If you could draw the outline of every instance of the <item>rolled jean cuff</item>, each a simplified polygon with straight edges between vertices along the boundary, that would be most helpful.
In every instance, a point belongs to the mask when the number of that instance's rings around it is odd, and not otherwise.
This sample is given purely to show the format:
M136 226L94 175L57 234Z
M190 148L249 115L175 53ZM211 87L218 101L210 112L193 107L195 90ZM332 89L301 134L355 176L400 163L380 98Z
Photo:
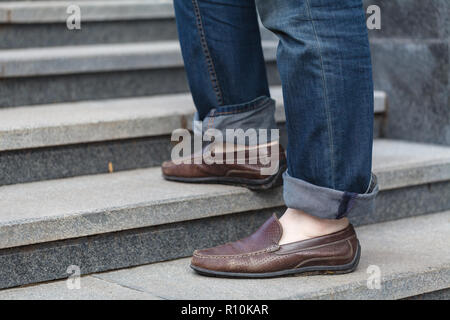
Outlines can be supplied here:
M208 136L208 129L214 129L218 130L222 133L224 141L231 143L236 143L234 136L232 137L227 137L227 128L232 130L241 129L245 132L250 129L255 129L257 133L256 137L251 135L247 136L245 144L252 145L258 144L259 129L267 129L267 142L273 141L278 139L278 135L271 135L271 129L277 129L274 115L275 113L275 101L267 96L262 96L245 103L233 105L222 106L216 109L212 109L202 121L199 120L198 113L195 114L193 124L194 133Z
M286 207L301 210L318 218L333 219L339 219L345 217L350 214L355 215L362 215L371 214L375 209L375 199L379 189L376 176L372 174L370 183L367 192L362 194L340 191L328 188L316 186L305 181L290 176L287 171L283 174L284 192L284 199Z

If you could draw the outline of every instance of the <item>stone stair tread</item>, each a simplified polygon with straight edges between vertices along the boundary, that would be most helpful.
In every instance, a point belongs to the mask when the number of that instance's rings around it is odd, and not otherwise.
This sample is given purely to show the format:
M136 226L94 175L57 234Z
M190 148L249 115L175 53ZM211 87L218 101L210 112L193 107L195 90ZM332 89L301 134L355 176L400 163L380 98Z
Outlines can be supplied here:
M186 184L165 181L161 176L160 168L149 168L112 173L12 185L0 187L0 249L38 243L151 226L223 215L239 212L271 208L283 205L281 187L262 193L252 192L244 188L218 185ZM374 171L378 176L381 190L386 190L428 183L450 180L450 148L392 140L376 140L374 146Z
M153 42L108 44L34 48L0 50L0 78L41 76L99 72L166 68L171 67L182 67L183 63L179 41L151 41ZM271 61L275 60L277 43L273 41L265 40L262 44L266 60Z
M99 1L100 0L92 1L77 1L20 1L0 2L0 23L27 23L65 23L68 16L67 9L69 5L75 4L80 6L83 21L103 21L120 20L143 19L174 18L173 2L169 0L121 0L111 1L107 0Z
M81 278L81 290L67 290L66 280L0 291L0 299L126 299L130 298L145 299L192 299L196 300L221 299L252 299L256 300L271 299L402 299L426 293L450 288L450 256L447 251L450 240L450 211L428 215L369 225L356 228L362 247L362 253L360 263L356 271L350 274L285 277L270 279L228 279L203 277L196 274L189 268L189 258L157 263L121 270L89 275ZM375 283L369 279L374 276L378 270L381 277L380 290L371 286ZM107 296L100 288L110 288Z
M100 100L7 108L0 109L0 151L52 146L130 138L164 135L170 135L174 129L191 126L191 120L195 110L193 102L190 94L183 93L181 94L161 95L146 97ZM271 90L271 95L277 102L276 120L280 122L285 120L281 87L275 85ZM375 113L383 113L386 108L386 97L384 92L375 90Z

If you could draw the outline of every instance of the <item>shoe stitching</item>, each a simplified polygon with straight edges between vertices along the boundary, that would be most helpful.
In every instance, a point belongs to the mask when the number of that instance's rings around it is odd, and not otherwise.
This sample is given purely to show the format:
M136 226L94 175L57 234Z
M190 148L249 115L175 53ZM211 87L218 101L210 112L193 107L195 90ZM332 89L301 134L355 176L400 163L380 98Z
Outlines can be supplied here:
M201 46L205 57L206 63L212 86L214 91L219 105L223 105L223 97L221 88L218 79L214 64L207 42L205 33L205 29L198 2L197 0L192 0L193 7L196 20L196 24L200 39Z
M279 249L279 245L275 245L265 249L253 252L243 254L227 255L204 255L196 253L195 252L193 256L199 258L211 258L215 259L226 258L233 258L242 257L253 256L275 251Z

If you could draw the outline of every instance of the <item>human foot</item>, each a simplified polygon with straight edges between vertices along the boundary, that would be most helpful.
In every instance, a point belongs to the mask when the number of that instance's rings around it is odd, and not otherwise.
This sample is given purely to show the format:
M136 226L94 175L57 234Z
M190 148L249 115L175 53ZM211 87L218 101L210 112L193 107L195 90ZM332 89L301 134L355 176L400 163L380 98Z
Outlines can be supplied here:
M258 278L271 277L309 272L330 274L335 273L345 273L354 271L359 263L360 249L359 242L353 227L349 225L340 231L325 235L281 245L280 240L283 233L283 228L276 216L274 215L253 234L245 239L208 249L195 251L191 263L191 267L200 274L214 276L250 278Z
M337 232L345 229L349 224L348 218L343 218L338 220L334 219L323 219L312 216L300 210L288 208L281 218L279 220L283 229L283 233L279 243L281 245L293 242L314 238Z

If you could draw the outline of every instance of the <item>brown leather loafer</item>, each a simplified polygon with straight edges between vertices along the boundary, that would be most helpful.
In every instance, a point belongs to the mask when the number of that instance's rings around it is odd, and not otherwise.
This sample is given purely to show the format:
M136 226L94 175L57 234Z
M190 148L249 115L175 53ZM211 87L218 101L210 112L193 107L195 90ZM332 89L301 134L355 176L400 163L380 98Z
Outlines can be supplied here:
M274 214L270 219L263 224L254 234L240 241L229 243L213 248L195 251L192 258L191 267L200 274L212 276L252 278L263 278L304 273L311 274L339 274L353 272L359 263L360 253L360 246L354 228L350 225L342 231L319 237L291 243L279 245L282 233L282 226Z
M286 157L283 148L277 144L277 148L279 148L279 163L278 170L274 173L270 175L263 175L261 169L270 167L270 164L266 164L258 158L255 164L250 164L249 158L250 153L246 151L243 165L237 162L238 153L234 152L233 159L236 159L231 163L215 163L209 164L205 163L204 159L199 160L202 163L195 163L193 155L188 163L184 163L176 164L172 161L166 161L161 165L163 177L167 180L182 182L199 183L215 183L242 186L254 190L265 190L282 184L282 175L286 168ZM271 148L268 148L267 158L271 156ZM224 154L223 159L227 159Z

